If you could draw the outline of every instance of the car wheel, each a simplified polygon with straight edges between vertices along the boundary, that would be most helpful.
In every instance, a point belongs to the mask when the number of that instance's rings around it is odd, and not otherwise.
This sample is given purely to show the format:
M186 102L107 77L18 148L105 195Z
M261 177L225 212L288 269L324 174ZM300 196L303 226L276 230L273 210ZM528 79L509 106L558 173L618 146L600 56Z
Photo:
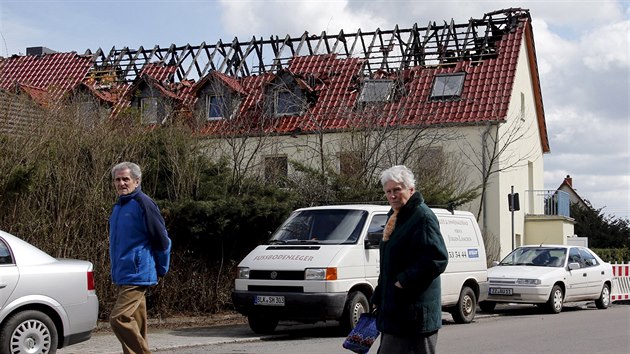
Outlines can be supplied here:
M248 317L248 322L249 326L255 333L260 334L269 334L273 333L278 324L279 319L273 316L267 315L250 314Z
M609 307L610 303L610 289L608 285L604 284L599 298L595 302L597 308L600 309L605 309Z
M451 313L453 320L457 323L463 324L472 322L475 316L477 303L475 294L473 290L468 286L464 286L461 291L458 302L456 306Z
M356 291L349 294L340 322L341 331L344 333L349 333L356 325L361 315L362 314L369 311L369 305L368 301L366 297L361 291Z
M50 317L41 312L33 310L27 310L12 315L6 322L0 332L0 354L19 354L36 353L53 354L56 352L58 343L58 336L56 327Z
M561 287L557 285L554 285L551 292L548 300L546 304L547 310L551 313L560 313L563 307L563 291Z
M496 304L495 302L489 301L483 301L479 303L479 306L482 311L490 313L494 311Z

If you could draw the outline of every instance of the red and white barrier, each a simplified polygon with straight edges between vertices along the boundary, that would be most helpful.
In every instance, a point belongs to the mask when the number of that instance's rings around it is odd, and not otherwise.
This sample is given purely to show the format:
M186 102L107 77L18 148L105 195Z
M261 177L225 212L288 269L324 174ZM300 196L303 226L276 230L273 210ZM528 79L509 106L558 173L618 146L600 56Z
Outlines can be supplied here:
M611 294L611 301L630 300L630 263L626 264L613 264L613 274Z

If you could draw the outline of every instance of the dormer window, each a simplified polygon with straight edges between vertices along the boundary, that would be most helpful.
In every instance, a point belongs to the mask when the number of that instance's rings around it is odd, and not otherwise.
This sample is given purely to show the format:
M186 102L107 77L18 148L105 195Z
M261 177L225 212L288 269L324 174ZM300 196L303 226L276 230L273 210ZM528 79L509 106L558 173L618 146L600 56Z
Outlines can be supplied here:
M387 79L374 79L370 80L365 80L362 90L358 99L359 102L366 103L382 102L386 102L390 101L393 95L394 81Z
M459 72L461 73L445 74L440 74L435 76L433 83L433 87L431 93L431 99L448 99L457 98L461 97L465 76L465 72Z
M276 116L294 115L298 115L302 113L303 102L300 96L296 93L291 91L286 88L279 88L274 91L274 112Z
M224 96L220 95L206 95L207 120L217 120L222 119L227 116L223 113L226 111ZM229 118L229 113L227 115Z
M141 119L142 123L151 124L156 124L158 121L158 99L154 97L150 97L146 98L141 98Z

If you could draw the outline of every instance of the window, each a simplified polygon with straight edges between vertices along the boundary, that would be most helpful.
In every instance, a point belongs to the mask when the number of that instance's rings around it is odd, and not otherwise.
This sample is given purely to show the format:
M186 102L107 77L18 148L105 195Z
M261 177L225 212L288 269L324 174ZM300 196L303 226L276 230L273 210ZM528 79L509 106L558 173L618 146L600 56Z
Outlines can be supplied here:
M358 175L361 171L361 160L358 152L341 152L339 155L339 170L341 175L348 177L353 177Z
M417 179L421 181L433 181L437 182L443 179L445 175L445 171L448 164L447 157L441 147L430 147L418 152L417 159L417 164L414 170Z
M154 124L158 123L158 102L157 98L151 97L147 98L141 98L141 122L149 124Z
M295 93L285 88L281 89L274 90L274 110L276 116L292 115L296 115L301 114L302 108L301 100L299 96Z
M85 127L92 127L98 119L99 111L99 106L95 101L90 99L86 97L81 97L81 99L77 100L75 104L76 110L76 114L79 121L84 124Z
M224 118L225 102L224 97L219 95L208 95L206 96L207 118L209 120L216 120Z
M584 262L586 267L594 266L598 265L598 261L596 259L590 252L585 249L579 249L579 252Z
M585 261L584 260L581 256L579 250L576 248L571 248L569 252L569 263L578 263L580 266L580 268L583 268L587 266Z
M368 229L368 233L378 233L382 234L384 230L385 225L387 221L387 215L385 214L378 214L373 217Z
M264 164L265 176L265 181L279 184L282 186L286 183L286 179L288 175L288 161L286 156L269 156L265 158Z
M391 100L394 84L394 80L380 79L375 79L373 80L366 80L364 83L363 88L358 99L359 102L367 103L374 102L386 102Z
M460 97L463 89L463 86L465 75L464 71L460 73L450 74L444 74L436 75L434 79L433 86L431 93L431 99L436 99L453 98Z
M278 229L271 238L271 241L282 241L289 244L301 244L305 243L316 244L352 244L356 243L364 227L368 214L366 211L358 210L328 209L330 210L305 210L293 213Z
M12 258L11 253L8 248L4 241L0 240L0 265L5 264L12 264L13 262Z

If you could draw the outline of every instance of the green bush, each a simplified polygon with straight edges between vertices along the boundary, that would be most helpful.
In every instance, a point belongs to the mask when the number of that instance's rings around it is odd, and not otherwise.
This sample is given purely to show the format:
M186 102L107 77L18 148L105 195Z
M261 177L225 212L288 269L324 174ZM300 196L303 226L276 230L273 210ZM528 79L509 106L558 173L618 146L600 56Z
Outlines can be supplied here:
M608 249L594 248L590 248L601 258L605 261L611 263L624 264L630 262L630 249L626 247L621 248Z

